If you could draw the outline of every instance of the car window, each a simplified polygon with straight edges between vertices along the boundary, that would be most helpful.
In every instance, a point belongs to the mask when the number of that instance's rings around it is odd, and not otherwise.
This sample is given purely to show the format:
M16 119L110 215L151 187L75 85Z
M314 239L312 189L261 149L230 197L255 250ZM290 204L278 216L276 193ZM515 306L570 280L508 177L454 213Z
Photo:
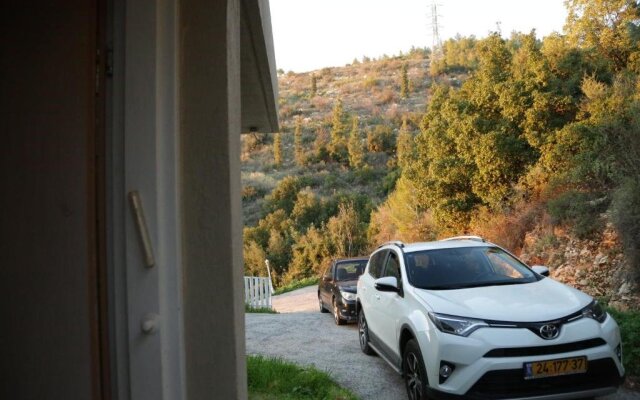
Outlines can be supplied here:
M407 272L409 281L414 287L429 289L456 289L470 287L528 283L537 281L535 274L525 265L508 253L499 248L489 246L485 247L469 247L420 251L406 254Z
M379 278L382 272L383 266L386 256L388 252L387 250L382 250L373 254L370 259L369 264L369 268L368 273L374 278Z
M395 252L391 251L387 260L383 275L383 277L391 276L396 278L399 283L400 279L400 272L399 257Z
M332 279L333 277L333 272L332 274L333 269L333 265L328 268L327 269L324 274L323 277L327 279Z
M493 251L487 252L487 256L493 267L494 272L499 275L507 277L518 278L523 278L523 273L517 269L513 268L510 262L511 262L512 257L507 254L508 253Z
M347 261L339 262L336 267L336 280L339 281L357 280L363 272L366 265L367 260L355 260L351 261Z

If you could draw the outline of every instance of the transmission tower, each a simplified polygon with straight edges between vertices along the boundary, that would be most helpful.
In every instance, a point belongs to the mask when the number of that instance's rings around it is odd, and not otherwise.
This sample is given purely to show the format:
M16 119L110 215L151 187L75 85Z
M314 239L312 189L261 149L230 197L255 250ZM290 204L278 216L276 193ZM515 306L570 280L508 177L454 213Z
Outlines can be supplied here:
M439 32L441 28L439 20L442 16L438 12L438 7L442 7L433 0L430 6L430 15L431 19L430 26L432 30L432 39L431 56L430 63L433 63L439 60L443 57L442 44Z

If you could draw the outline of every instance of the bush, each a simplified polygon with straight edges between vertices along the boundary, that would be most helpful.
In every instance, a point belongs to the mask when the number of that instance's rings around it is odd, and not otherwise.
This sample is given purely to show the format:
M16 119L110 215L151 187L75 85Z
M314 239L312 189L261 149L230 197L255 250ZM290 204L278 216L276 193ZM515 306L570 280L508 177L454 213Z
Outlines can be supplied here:
M638 246L640 242L640 183L636 180L630 180L625 183L615 192L612 204L612 219L621 237L627 258L636 271L636 279L640 274L640 250Z
M377 125L374 129L367 132L367 147L369 151L374 152L385 152L388 154L392 154L395 149L395 138L393 134L392 130L389 126L383 125Z
M298 192L302 186L303 182L299 179L294 177L289 176L284 178L272 192L266 198L265 209L268 213L280 209L284 210L288 215L292 212L297 196Z
M614 318L620 327L622 340L623 352L623 360L627 374L633 376L640 376L640 312L636 311L621 311L611 308L606 309Z
M569 224L573 233L577 236L582 239L589 237L600 231L603 225L599 215L607 209L608 203L606 198L597 198L597 195L593 193L581 192L571 190L548 202L547 208L553 224Z
M273 295L278 295L309 286L313 286L318 284L319 280L319 276L311 276L313 277L304 278L297 280L292 281L289 283L274 290Z

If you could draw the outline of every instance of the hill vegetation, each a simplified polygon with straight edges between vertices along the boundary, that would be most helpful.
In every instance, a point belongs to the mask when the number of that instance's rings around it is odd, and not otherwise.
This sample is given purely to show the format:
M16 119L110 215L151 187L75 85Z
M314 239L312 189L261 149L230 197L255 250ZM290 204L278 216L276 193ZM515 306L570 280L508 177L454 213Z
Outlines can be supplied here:
M552 250L568 243L607 252L607 260L588 271L602 275L601 267L623 269L626 282L634 288L640 262L640 12L635 0L568 0L569 15L564 32L539 39L532 33L514 33L507 40L494 33L483 39L457 37L444 43L442 57L431 61L428 49L413 49L407 54L358 60L347 66L301 74L279 73L281 132L275 135L253 134L243 136L244 259L247 273L263 275L265 258L271 260L276 286L319 274L332 257L363 255L384 240L429 240L451 234L477 233L520 253L524 248L529 258L547 262L553 271L566 265L561 257L551 257ZM616 301L637 302L636 289L624 295L601 293ZM614 236L614 240L603 247L599 244Z

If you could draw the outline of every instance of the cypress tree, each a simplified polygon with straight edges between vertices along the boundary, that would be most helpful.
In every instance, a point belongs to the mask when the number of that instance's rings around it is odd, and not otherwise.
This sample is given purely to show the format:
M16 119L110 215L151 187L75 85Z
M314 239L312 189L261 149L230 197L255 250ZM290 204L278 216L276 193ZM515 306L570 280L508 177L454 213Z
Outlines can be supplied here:
M311 97L312 97L316 96L317 92L317 78L314 73L311 76Z
M359 128L359 121L357 116L354 116L352 120L352 127L348 143L348 148L349 162L352 168L360 169L364 164L364 159L365 153L364 144L362 138L361 132Z
M343 107L342 100L338 98L333 110L332 120L331 139L328 148L330 154L333 159L337 161L341 161L345 159L346 153L345 127L343 122L345 118Z
M403 119L402 127L399 132L397 140L397 147L396 151L398 164L402 169L411 162L414 148L413 143L413 138L408 128L407 118L406 115Z
M401 67L401 79L400 83L401 89L401 97L406 98L408 97L409 93L409 81L408 77L407 64L403 63Z
M305 162L304 155L304 151L302 147L302 121L299 116L296 120L294 134L294 155L295 161L298 166L303 166Z
M281 135L278 131L278 133L276 133L274 137L273 148L274 162L275 166L280 166L282 163L282 150Z

